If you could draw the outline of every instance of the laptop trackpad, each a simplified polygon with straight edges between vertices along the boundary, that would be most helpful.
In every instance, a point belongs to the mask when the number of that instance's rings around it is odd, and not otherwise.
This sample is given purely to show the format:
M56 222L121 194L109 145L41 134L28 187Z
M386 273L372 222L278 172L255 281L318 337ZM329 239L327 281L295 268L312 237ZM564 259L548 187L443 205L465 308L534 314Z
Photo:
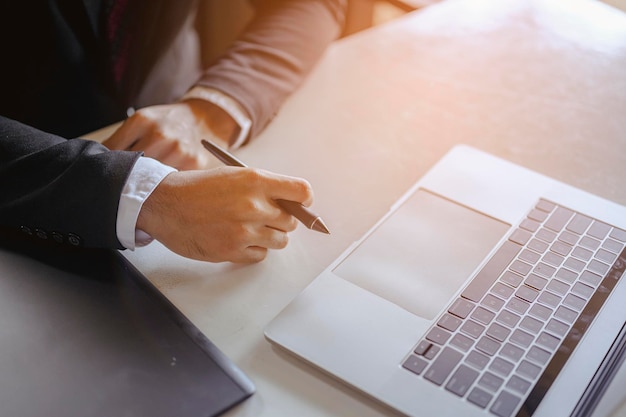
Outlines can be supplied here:
M431 321L449 302L451 298L511 226L505 223L436 195L423 189L418 189L394 214L389 217L338 266L334 270L335 274L398 305L408 311Z

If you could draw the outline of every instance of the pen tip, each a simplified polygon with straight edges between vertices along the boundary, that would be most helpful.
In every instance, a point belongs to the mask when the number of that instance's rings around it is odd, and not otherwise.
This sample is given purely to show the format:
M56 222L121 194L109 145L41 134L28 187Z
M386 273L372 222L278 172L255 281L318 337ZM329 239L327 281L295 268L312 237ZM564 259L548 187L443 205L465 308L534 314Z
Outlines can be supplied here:
M330 234L330 232L326 226L321 219L322 218L317 218L315 222L311 225L311 229L320 232L327 234Z

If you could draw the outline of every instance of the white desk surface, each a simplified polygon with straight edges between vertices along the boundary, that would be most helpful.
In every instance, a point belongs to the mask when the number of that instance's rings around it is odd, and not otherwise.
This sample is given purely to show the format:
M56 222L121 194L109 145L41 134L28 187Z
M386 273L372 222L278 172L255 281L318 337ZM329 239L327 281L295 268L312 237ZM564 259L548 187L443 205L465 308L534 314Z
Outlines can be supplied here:
M333 234L326 236L300 227L292 234L287 249L270 253L264 262L249 266L195 262L178 257L157 243L124 254L257 384L258 393L226 416L349 416L370 417L396 414L383 406L270 345L263 337L263 327L338 255L373 224L407 188L455 144L464 142L617 202L626 205L626 41L626 14L591 0L517 1L449 0L389 23L336 42L302 88L292 96L267 130L250 145L236 152L248 164L309 179L317 195L313 208L322 215ZM595 415L626 415L626 406L614 411L622 396L612 394Z

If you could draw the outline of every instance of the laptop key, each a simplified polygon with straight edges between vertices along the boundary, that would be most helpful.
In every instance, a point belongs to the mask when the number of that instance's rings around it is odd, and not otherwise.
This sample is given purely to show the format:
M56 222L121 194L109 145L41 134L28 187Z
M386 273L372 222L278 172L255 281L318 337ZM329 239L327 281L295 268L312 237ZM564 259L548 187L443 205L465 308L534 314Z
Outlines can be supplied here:
M513 364L501 358L497 357L493 361L489 367L490 370L504 377L506 377L510 374L514 367Z
M476 349L492 357L501 347L501 343L488 337L483 336L476 345Z
M556 277L562 280L571 284L572 283L578 278L578 274L574 272L564 268L562 268L556 273Z
M478 385L493 392L495 392L500 389L504 381L503 379L489 372L485 372L478 382Z
M556 239L557 235L556 233L547 229L543 228L541 230L540 228L536 234L537 238L547 243L551 243L552 242Z
M507 239L503 244L465 289L462 294L463 298L476 302L480 301L484 295L496 280L521 250L522 246Z
M469 320L462 324L460 331L476 339L481 335L485 328L485 327L477 323L472 320Z
M475 381L479 374L476 370L472 369L465 365L461 364L457 370L454 373L445 387L449 391L461 397L463 397Z
M607 235L611 229L611 226L595 220L587 232L587 234L600 240L603 240Z
M558 207L545 223L545 227L556 232L561 231L565 226L574 213L570 210L563 207Z
M543 199L540 199L536 205L535 208L539 210L544 211L548 213L552 212L557 205L556 204Z
M579 235L582 235L591 223L592 219L581 214L577 213L574 217L569 223L566 228L568 230Z
M539 227L540 223L534 220L526 218L520 224L520 228L527 230L530 232L535 232Z
M424 355L426 352L432 345L431 343L425 340L422 340L414 350L414 353L418 355Z
M543 222L548 216L548 213L544 212L540 210L533 209L528 215L528 218L539 222Z
M461 360L464 355L452 348L445 347L435 361L433 362L424 375L424 378L440 386L447 378L456 366Z
M556 310L555 315L555 317L560 319L566 322L567 323L574 323L575 320L578 314L574 311L566 307L562 306L561 306Z
M532 233L528 231L521 228L518 228L513 232L509 238L509 240L510 240L521 245L525 245L530 239L532 237Z
M602 245L603 248L616 254L622 253L621 252L624 246L624 244L612 239L607 239Z
M557 338L545 332L542 332L538 337L536 343L540 346L552 351L556 350L557 348L560 344L560 339Z
M561 295L565 295L569 289L570 285L559 280L553 279L555 280L551 280L551 281L547 287L548 289L549 290L556 294Z
M507 299L511 296L514 291L514 289L507 285L502 284L501 282L497 282L492 289L492 293L503 299Z
M484 324L488 324L492 321L496 314L482 307L478 307L472 314L471 317L472 318L478 322Z
M496 340L502 342L506 340L511 331L510 329L501 325L497 323L492 323L487 330L486 334Z
M558 336L562 337L566 335L569 330L570 326L558 320L554 319L550 319L546 326L546 330Z
M424 357L427 359L432 360L437 354L440 350L441 349L439 346L435 345L431 345L428 350L424 353Z
M580 246L576 246L572 252L572 256L584 261L589 261L593 255L592 251L587 249Z
M489 403L493 397L493 395L485 391L478 387L474 387L470 393L467 398L467 400L481 408L485 408Z
M472 346L474 342L474 340L460 333L456 333L453 337L450 342L451 345L456 347L460 349L465 352L467 352Z
M542 368L526 360L522 360L519 366L517 367L516 372L525 377L529 379L534 380L540 373Z
M511 334L510 339L510 341L520 346L525 348L529 346L532 341L534 340L534 336L524 331L517 329Z
M489 361L489 357L475 350L470 352L465 360L465 362L472 365L478 369L481 370L485 368Z
M519 254L519 259L531 264L536 264L540 257L540 255L535 252L532 251L527 249L525 249Z
M507 270L508 271L505 271L500 279L503 282L513 287L518 287L521 282L522 282L523 278L523 277L519 275Z
M403 364L402 367L418 375L421 374L428 364L427 361L415 355L411 355Z
M615 228L611 231L610 236L611 237L622 242L626 242L626 231L621 229Z
M585 299L589 299L593 294L595 290L591 287L582 283L578 282L572 287L572 293L577 295L580 296Z
M585 305L587 301L583 299L572 294L568 294L563 301L564 305L569 307L576 311L581 311Z
M558 237L558 241L559 240L573 246L578 242L579 237L575 234L567 231L563 231Z
M562 298L559 296L550 292L542 292L538 299L538 302L550 307L555 308L560 304Z
M532 271L539 275L540 275L547 278L551 278L556 271L556 268L553 267L545 263L541 262L539 262Z
M529 303L518 298L512 298L507 304L507 308L515 312L520 314L524 314L528 309L530 305Z
M528 351L526 356L527 358L532 360L541 365L545 365L550 357L550 353L536 346L532 346L530 350Z
M564 266L575 272L580 272L585 267L586 263L575 258L570 257L565 261Z
M543 326L543 322L528 316L522 320L520 324L520 328L521 328L535 334L539 333Z
M530 274L526 279L524 283L528 286L529 286L538 290L542 290L547 284L548 280L535 274Z
M599 240L592 238L588 236L584 236L580 241L580 245L587 248L591 250L595 250L599 247L601 242Z
M616 254L608 251L604 249L599 249L595 256L595 258L596 258L600 260L609 264L613 264L617 256Z
M426 336L426 339L437 344L442 345L450 338L451 334L445 330L437 327L433 327Z
M498 396L494 402L490 410L491 412L499 417L510 417L518 406L521 400L520 398L514 395L507 391L502 391Z
M531 307L529 314L539 319L544 321L544 322L548 320L551 315L553 310L545 306L538 304L536 304Z
M503 306L505 302L505 301L491 294L488 294L481 303L481 305L485 306L496 312L500 310Z
M610 267L610 266L598 261L594 259L589 263L588 268L589 270L604 276L608 271Z
M510 343L506 343L502 348L500 352L500 355L515 362L519 361L522 357L525 351L514 345Z
M566 243L559 241L555 242L554 242L550 248L551 251L558 254L562 256L567 256L572 250L572 246Z
M580 281L591 285L596 286L601 282L602 278L602 277L587 270L585 270L581 275L580 277Z
M462 319L466 318L473 309L475 304L471 302L461 298L455 300L455 301L449 309L448 312Z
M509 380L506 385L506 387L522 395L526 393L529 389L531 385L530 383L517 375L513 375Z
M540 253L540 254L544 253L547 249L548 248L548 244L544 242L537 239L532 239L527 246L534 251Z
M538 291L529 287L525 285L522 285L517 291L515 295L519 298L530 303L534 301L537 297L539 293Z
M503 310L498 316L496 319L496 321L509 327L512 328L519 322L520 318L520 316L507 310Z
M462 321L458 318L446 313L441 318L438 322L437 325L449 331L454 332L460 326Z

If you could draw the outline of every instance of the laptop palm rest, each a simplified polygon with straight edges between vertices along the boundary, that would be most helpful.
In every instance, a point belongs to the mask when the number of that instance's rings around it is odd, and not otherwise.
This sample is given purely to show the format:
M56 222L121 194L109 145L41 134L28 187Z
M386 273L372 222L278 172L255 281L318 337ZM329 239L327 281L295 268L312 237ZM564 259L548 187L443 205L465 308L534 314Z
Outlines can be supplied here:
M432 320L449 302L465 281L511 226L500 221L439 196L424 189L418 189L396 212L382 223L341 263L333 270L336 275L361 287L383 298L424 319Z

